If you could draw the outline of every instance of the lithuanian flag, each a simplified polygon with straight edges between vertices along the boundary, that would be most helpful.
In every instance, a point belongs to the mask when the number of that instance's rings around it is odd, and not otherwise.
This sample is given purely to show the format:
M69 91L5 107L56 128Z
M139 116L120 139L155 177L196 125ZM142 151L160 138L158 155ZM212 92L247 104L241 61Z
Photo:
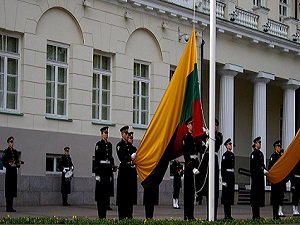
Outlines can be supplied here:
M197 66L196 38L194 29L193 30L173 76L152 119L144 135L138 148L136 157L134 162L136 166L137 172L143 186L148 187L152 185L159 185L164 175L170 160L182 155L182 138L187 132L185 122L189 117L193 116L193 137L203 135L202 120L202 108L200 100Z
M296 135L290 144L286 149L283 154L279 159L272 167L267 175L268 178L271 183L274 184L278 183L287 177L292 170L300 160L300 129L299 129Z

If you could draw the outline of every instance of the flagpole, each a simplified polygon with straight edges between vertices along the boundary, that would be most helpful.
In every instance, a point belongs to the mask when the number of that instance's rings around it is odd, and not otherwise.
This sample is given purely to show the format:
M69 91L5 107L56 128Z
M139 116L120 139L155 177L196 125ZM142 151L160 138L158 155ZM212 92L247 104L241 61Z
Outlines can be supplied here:
M210 0L210 64L209 96L209 186L208 201L209 199L208 206L208 221L215 221L215 210L214 212L215 204L215 82L216 46L216 0Z

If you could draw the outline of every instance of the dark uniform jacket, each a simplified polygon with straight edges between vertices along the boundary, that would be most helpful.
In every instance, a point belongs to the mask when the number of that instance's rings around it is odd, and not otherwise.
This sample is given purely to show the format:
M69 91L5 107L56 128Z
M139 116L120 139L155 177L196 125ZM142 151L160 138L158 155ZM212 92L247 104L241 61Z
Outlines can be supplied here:
M95 199L95 201L99 201L104 200L104 198L108 199L111 193L111 183L110 183L112 171L112 165L114 162L114 160L112 156L112 144L109 142L102 139L96 143L95 150L95 160L94 167L95 175L100 177L100 180L96 180Z
M179 162L175 160L174 159L171 165L170 164L170 169L171 173L174 177L174 181L173 186L175 188L181 188L182 184L181 186L181 178L183 174L183 167L180 162Z
M207 151L202 151L201 154L201 158L203 158L201 163L199 171L200 171L199 178L198 180L200 189L202 188L200 195L209 197L208 196L208 184L209 170L208 172L209 166L209 149L205 150ZM219 169L218 152L223 141L223 136L221 132L216 132L215 135L215 140L216 138L215 145L215 197L216 201L219 196Z
M225 151L222 157L221 166L221 170L222 184L223 182L222 189L222 193L221 202L222 204L226 204L233 205L234 203L234 195L235 177L234 170L235 162L235 158L234 154L230 151ZM225 185L223 184L226 183Z
M133 190L133 204L137 204L137 174L135 166L133 166L131 167L132 171L132 174L131 172L132 178L129 180L132 180ZM128 143L128 144L130 148L130 154L136 153L137 149L135 146L130 143Z
M262 207L265 205L265 193L264 172L265 167L264 162L264 158L263 154L260 150L254 149L251 154L250 157L250 164L251 184L251 189L250 202L251 206Z
M68 155L62 155L60 164L60 168L62 172L61 185L61 193L68 194L72 193L71 192L71 179L65 177L65 172L62 170L65 168L73 169L73 164L70 156Z
M20 167L19 154L17 150L8 148L4 150L3 155L3 165L6 169L5 180L5 197L17 197L17 168L19 168Z
M286 181L284 180L276 184L271 184L271 204L274 205L282 205L284 196L285 187ZM278 160L281 157L282 153L277 153L275 150L270 157L269 166L268 164L268 169L269 171Z
M136 187L136 179L137 178L133 179L134 175L136 178L136 172L133 168L131 157L132 151L133 151L132 146L131 144L126 142L122 139L116 146L117 152L118 157L120 162L118 175L117 182L117 204L134 204L134 202L136 198L135 185Z

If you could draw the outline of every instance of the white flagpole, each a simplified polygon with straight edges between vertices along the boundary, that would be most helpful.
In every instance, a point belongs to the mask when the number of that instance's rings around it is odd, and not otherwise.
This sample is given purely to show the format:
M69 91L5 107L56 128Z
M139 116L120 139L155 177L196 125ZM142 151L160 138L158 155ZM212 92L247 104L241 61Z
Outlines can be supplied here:
M210 0L210 64L209 96L209 177L208 210L208 221L215 221L215 210L214 212L215 204L215 79L216 43L216 0Z

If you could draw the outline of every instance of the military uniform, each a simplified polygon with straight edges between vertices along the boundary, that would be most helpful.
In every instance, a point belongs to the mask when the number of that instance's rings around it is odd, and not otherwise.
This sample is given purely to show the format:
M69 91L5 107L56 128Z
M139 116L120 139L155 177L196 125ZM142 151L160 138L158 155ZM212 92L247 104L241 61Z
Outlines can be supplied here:
M285 186L285 181L283 181L276 184L271 184L271 205L273 205L273 218L275 219L279 219L278 211L279 209L279 205L282 205L283 203L284 194ZM268 164L268 169L269 171L272 167L278 160L281 156L282 154L283 153L274 151L270 157L269 166ZM273 145L275 148L275 144L281 144L276 142Z
M95 200L97 203L98 217L101 218L106 218L106 211L109 204L109 199L111 192L110 187L111 189L111 181L112 165L114 162L112 155L112 144L108 141L107 141L103 139L96 143L95 150L95 168L94 168L96 179Z
M117 200L119 219L132 218L133 210L133 205L136 198L136 172L133 168L132 160L131 156L132 154L132 145L123 139L116 145L117 154L120 162L118 175L117 182ZM127 132L128 136L128 126L123 127L119 130L123 133L122 134Z
M17 195L17 170L20 166L19 156L19 152L12 147L12 148L9 147L3 151L3 165L6 169L5 178L5 187L6 207L6 211L9 212L16 212L13 208L13 198L18 196ZM8 144L11 140L14 141L13 137L7 138L7 142Z
M251 182L251 186L250 203L252 208L253 214L253 219L259 219L260 217L260 208L258 207L264 207L265 205L265 193L264 172L265 168L266 170L264 163L264 156L262 152L258 149L256 149L253 144L253 150L250 156L250 166ZM256 142L260 142L260 137L256 137L253 142L256 143Z
M199 170L200 172L198 180L198 185L200 189L199 195L206 196L207 202L209 202L208 197L208 190L209 170L209 149L208 149L204 151L202 149L201 154L202 161ZM215 135L215 187L215 194L214 192L215 200L215 207L214 209L215 219L217 219L218 197L219 199L219 169L218 152L223 141L223 136L221 132L216 132ZM207 206L207 218L209 213L208 210L208 203Z
M183 174L183 167L179 161L175 160L174 159L170 167L171 172L173 176L173 208L180 208L179 205L178 201L180 192L180 189L182 185L181 180L181 178Z
M199 162L199 158L198 160L200 150L197 146L194 138L190 132L186 132L188 133L183 137L183 150L185 162L184 179L184 219L187 220L194 220L194 209L195 189L194 174L193 170L197 169L198 171Z
M67 206L69 205L68 200L68 194L72 193L71 192L71 178L73 177L66 178L66 172L70 170L73 170L74 168L70 155L69 155L63 154L65 155L62 155L60 163L60 170L62 171L61 182L61 192L62 196L63 206ZM69 152L69 147L66 147L65 150L65 152L67 148Z
M300 216L298 209L299 200L300 194L300 160L296 165L292 171L290 176L291 186L292 197L293 213L294 216Z
M231 214L231 207L234 203L234 195L235 177L234 170L235 162L235 158L234 153L230 152L232 151L227 150L223 155L222 157L221 166L222 188L222 192L221 203L224 204L224 209L225 219L232 219ZM231 139L229 139L224 143L225 147L227 144L231 144Z

